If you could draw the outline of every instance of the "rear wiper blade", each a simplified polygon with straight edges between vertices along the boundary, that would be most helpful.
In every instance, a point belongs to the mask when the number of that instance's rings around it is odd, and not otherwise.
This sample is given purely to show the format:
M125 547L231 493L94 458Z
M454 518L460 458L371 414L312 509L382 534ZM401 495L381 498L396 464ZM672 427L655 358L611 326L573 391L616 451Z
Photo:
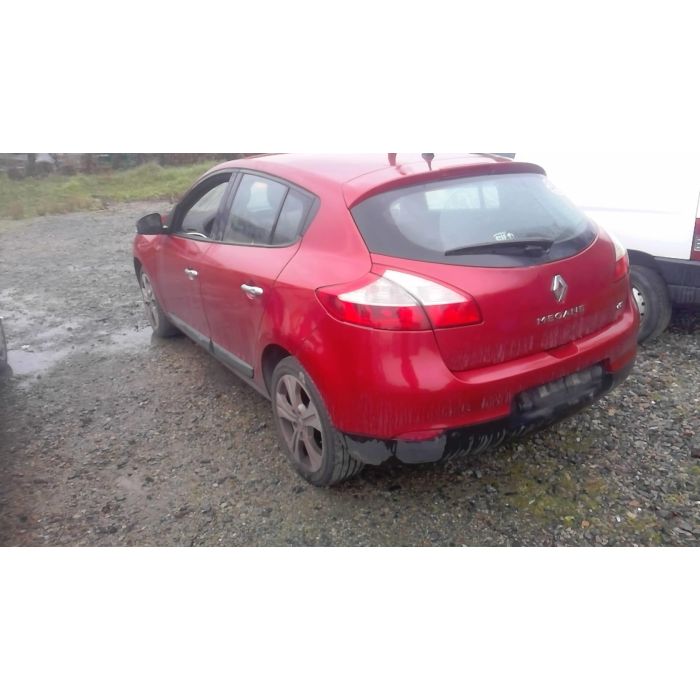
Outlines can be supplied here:
M506 240L468 246L453 249L445 251L445 256L450 256L466 254L484 254L506 252L517 255L539 255L548 252L554 243L554 239L542 237L534 237L517 240Z

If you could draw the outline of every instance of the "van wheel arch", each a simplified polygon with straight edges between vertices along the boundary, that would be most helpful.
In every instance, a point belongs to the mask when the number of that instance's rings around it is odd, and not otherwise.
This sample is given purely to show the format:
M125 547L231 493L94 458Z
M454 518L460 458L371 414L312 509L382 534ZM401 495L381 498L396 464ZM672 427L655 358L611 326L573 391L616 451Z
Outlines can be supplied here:
M629 257L630 265L643 266L651 269L659 273L659 270L654 257L647 253L629 248L627 251Z

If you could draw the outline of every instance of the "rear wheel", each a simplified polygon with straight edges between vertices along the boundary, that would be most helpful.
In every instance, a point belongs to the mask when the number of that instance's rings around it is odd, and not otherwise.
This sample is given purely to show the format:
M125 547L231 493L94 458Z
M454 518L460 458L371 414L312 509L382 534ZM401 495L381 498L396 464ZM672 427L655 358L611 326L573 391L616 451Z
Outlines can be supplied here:
M648 267L634 265L631 270L631 282L633 296L639 310L640 318L639 342L642 343L648 340L652 340L661 335L670 322L672 310L668 289L664 281L656 271Z
M333 427L324 404L314 383L295 359L288 356L277 365L272 375L271 388L273 414L281 446L294 468L305 480L316 486L331 486L358 474L365 466L349 454L343 435Z
M178 329L173 325L164 313L159 305L156 297L148 274L142 269L139 274L139 280L147 319L152 327L154 335L161 337L169 337L179 333Z

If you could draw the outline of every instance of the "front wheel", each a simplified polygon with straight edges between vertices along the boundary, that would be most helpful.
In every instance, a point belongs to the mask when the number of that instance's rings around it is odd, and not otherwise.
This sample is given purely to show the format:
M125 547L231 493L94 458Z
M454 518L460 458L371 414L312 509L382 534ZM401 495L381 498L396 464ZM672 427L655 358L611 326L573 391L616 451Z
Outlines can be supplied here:
M341 482L359 473L365 466L349 454L343 435L332 426L329 416L319 393L313 382L298 362L293 357L287 357L278 364L273 373L271 387L273 414L281 446L297 473L314 486L330 486Z
M640 314L639 342L643 343L648 340L652 340L659 336L667 327L671 319L672 307L667 287L664 281L658 273L649 267L634 265L631 269L631 279L632 293Z
M170 337L179 333L178 329L173 325L162 310L158 302L150 279L147 273L142 269L139 274L139 281L147 319L152 327L154 335L161 337Z

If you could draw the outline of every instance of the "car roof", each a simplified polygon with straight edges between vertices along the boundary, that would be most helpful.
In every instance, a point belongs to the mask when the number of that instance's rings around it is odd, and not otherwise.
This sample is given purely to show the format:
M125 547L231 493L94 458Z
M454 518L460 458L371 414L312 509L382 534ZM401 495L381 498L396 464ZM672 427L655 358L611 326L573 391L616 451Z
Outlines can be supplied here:
M342 188L349 206L379 189L397 184L436 178L464 170L492 170L493 166L510 171L517 169L511 159L487 153L469 154L435 154L430 164L421 154L396 154L396 165L391 164L389 154L300 154L286 153L265 155L223 163L215 169L236 167L257 170L288 180L313 192L321 193L331 188L337 189ZM527 169L542 172L537 166L531 166Z

